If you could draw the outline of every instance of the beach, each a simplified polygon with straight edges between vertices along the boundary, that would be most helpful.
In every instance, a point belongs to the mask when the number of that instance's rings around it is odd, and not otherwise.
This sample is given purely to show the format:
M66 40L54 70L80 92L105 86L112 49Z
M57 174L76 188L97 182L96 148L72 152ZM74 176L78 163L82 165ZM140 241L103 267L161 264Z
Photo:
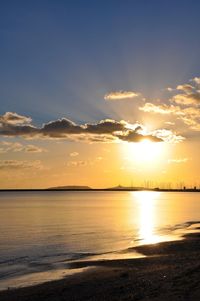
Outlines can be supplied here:
M200 233L186 234L183 240L164 242L156 244L140 246L127 250L130 251L136 251L147 256L143 258L107 260L82 261L71 263L71 269L88 267L89 268L78 274L70 276L60 280L49 282L35 286L8 290L0 292L0 301L27 301L46 300L50 301L61 300L79 301L86 300L114 300L140 300L147 301L169 300L173 301L180 300L191 300L195 301L200 300L200 287L199 283L200 275Z

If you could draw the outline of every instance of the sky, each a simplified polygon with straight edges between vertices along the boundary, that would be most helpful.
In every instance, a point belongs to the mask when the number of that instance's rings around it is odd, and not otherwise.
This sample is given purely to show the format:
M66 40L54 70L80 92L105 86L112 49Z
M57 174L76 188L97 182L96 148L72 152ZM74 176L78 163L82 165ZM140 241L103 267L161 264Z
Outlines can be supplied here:
M168 1L144 0L137 1L101 0L13 1L0 2L0 188L41 188L66 185L85 185L98 188L122 185L147 186L172 188L187 186L199 186L200 110L200 37L199 33L200 23L199 13L200 2L196 0L189 1L179 0Z

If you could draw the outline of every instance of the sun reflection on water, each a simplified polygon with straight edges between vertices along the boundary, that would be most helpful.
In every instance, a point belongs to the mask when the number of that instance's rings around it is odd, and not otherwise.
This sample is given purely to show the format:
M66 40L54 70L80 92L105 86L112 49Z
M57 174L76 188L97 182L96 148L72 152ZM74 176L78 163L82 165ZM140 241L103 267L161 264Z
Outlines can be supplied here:
M133 196L137 199L139 218L139 238L143 244L147 244L156 243L160 241L161 241L161 237L157 234L155 233L156 219L156 205L158 201L159 197L159 192L147 191L140 191L142 192L138 192Z

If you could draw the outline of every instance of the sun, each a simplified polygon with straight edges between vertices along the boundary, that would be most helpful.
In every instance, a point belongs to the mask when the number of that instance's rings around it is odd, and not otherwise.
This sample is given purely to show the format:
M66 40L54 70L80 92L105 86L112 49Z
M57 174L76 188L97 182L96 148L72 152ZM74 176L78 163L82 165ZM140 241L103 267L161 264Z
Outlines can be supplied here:
M124 150L126 158L130 161L141 164L146 166L150 166L158 163L162 157L164 153L164 143L162 142L154 142L148 139L143 139L143 140L137 143L126 143L124 146Z

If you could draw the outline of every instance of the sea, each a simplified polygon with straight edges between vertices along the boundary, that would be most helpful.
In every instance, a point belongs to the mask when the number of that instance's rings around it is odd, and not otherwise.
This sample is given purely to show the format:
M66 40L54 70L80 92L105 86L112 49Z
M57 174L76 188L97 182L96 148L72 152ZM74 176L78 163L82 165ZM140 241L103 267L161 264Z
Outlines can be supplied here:
M135 246L174 240L183 239L185 234L197 231L200 226L200 193L194 192L125 191L79 191L75 192L65 191L13 192L0 192L0 290L3 290L32 285L66 277L72 274L79 273L88 268L79 269L71 268L71 263L77 261L91 261L142 257L145 256L134 251Z

